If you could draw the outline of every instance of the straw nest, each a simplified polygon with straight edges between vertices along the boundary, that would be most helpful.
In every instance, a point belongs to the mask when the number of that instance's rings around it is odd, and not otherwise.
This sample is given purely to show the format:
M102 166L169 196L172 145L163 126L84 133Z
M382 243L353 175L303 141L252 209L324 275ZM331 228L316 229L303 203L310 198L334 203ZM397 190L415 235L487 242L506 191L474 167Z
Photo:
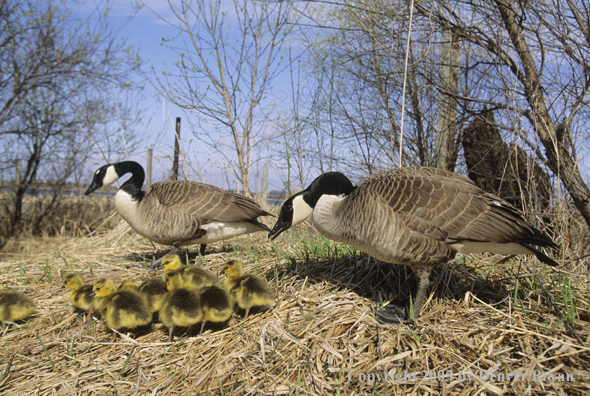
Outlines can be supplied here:
M574 332L567 329L545 300L536 279L523 270L524 259L510 258L495 266L499 257L481 256L460 259L436 271L435 285L420 320L397 327L382 326L373 318L373 309L380 301L403 300L413 291L415 279L404 266L391 271L368 256L342 245L294 231L276 244L267 241L262 233L211 246L203 267L219 272L225 260L242 259L247 270L265 277L277 293L276 305L243 321L235 316L226 328L191 337L183 336L168 344L166 329L156 323L150 332L134 338L124 335L113 342L103 322L95 320L85 326L82 316L73 312L61 280L66 273L80 272L88 283L107 276L119 282L128 279L137 280L155 276L145 265L163 253L133 232L123 221L115 230L103 234L71 240L57 248L38 254L3 255L0 265L1 285L27 293L37 304L38 312L25 322L2 327L0 343L0 393L5 394L208 394L241 395L410 394L489 395L512 394L588 394L590 387L590 364L587 272L571 268L549 269L532 259L528 262L564 310L570 303L578 306ZM564 294L564 284L572 293Z

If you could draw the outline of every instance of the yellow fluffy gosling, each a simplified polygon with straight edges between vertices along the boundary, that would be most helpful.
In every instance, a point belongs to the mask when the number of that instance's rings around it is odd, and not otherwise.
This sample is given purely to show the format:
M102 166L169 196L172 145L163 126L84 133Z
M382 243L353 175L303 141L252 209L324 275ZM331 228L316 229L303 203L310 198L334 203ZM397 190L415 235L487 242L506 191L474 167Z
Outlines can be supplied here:
M182 277L179 272L167 272L165 275L166 284L168 292L162 304L159 314L160 320L164 326L169 327L169 342L172 342L173 336L173 331L175 326L186 327L191 327L195 324L203 320L203 313L197 293L193 290L185 289Z
M127 280L122 282L118 289L118 291L133 291L137 292L139 289L140 288L140 284L137 283L132 281Z
M152 278L143 282L140 286L138 290L140 294L144 295L147 301L148 306L151 312L155 315L159 311L161 307L165 297L168 292L166 286L166 282L159 278Z
M243 266L241 262L237 260L232 260L224 263L224 271L228 278L224 281L224 286L230 295L236 302L240 308L245 309L245 319L247 319L250 308L255 307L261 307L271 305L274 301L275 297L268 283L263 279L253 274L243 274Z
M204 317L201 326L200 333L202 333L204 326L206 322L217 323L222 323L227 321L233 313L234 303L227 290L222 287L216 286L209 286L200 290L198 294Z
M184 284L184 288L188 288L199 289L210 286L221 286L219 280L215 274L211 272L195 266L189 266L181 264L181 259L178 254L172 253L174 254L169 254L163 257L162 262L162 266L168 271L178 271L182 276Z
M70 289L69 299L72 305L76 308L83 310L87 312L83 321L87 323L93 311L94 305L94 299L90 296L93 291L93 285L87 285L79 275L73 274L68 274L63 281L64 287Z
M150 325L152 317L151 313L144 298L139 293L125 290L117 291L115 284L111 279L101 279L94 284L93 290L93 294L102 298L96 302L96 308L100 311L107 326L109 328L124 332L129 331L138 331L143 329Z
M0 291L0 321L7 322L12 322L24 319L36 311L36 305L26 296L20 292L4 290L6 291Z

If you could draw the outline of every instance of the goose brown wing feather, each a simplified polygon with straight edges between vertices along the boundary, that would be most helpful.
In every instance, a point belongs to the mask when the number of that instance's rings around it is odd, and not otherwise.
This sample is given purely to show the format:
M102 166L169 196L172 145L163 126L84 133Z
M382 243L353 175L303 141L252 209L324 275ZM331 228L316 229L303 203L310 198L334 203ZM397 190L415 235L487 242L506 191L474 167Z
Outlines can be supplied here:
M150 223L149 227L159 235L159 243L170 244L179 241L198 238L205 235L206 231L201 229L202 225L217 221L229 221L236 222L253 220L260 216L270 215L252 200L239 194L229 192L214 186L196 182L182 181L168 181L153 184L142 199L140 207L150 211L143 218Z
M502 243L513 242L524 242L541 244L547 246L547 238L539 238L533 242L537 233L527 223L521 214L513 207L499 198L480 189L470 180L460 175L433 168L408 167L395 169L367 178L360 182L349 198L354 200L356 195L364 195L369 190L377 193L407 227L414 231L439 240L451 242L464 240Z
M350 245L368 253L380 260L385 262L415 266L435 266L445 263L454 257L457 252L445 241L446 233L434 223L423 220L407 213L397 213L379 193L371 189L356 190L347 197L336 209L333 217L338 218L337 224L331 224L331 231L323 229L327 237ZM357 226L363 224L362 228Z
M252 200L240 194L229 192L214 186L195 182L181 181L158 182L152 186L146 195L158 200L160 205L199 217L203 225L211 221L245 221L269 214Z

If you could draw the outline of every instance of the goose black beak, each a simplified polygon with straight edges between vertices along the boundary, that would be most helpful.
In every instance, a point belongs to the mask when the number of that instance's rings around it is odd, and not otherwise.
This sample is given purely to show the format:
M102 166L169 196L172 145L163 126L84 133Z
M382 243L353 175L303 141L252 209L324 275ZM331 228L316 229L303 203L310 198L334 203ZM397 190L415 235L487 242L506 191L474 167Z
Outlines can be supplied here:
M93 297L96 296L95 292L93 291L87 295L91 296L89 297Z
M101 185L98 185L94 179L92 183L85 192L85 193L83 194L88 195L95 191L101 187Z
M273 240L277 237L283 232L290 228L292 224L282 222L280 218L275 224L274 228L272 230L268 235L269 240Z
M156 270L163 269L162 261L163 257L161 257L161 258L152 262L148 267L149 269Z

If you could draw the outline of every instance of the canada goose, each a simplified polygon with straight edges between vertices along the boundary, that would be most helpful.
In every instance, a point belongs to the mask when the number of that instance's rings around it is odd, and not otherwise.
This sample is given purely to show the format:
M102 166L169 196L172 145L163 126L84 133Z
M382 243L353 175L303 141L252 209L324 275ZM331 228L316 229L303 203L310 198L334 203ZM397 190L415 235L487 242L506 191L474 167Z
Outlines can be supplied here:
M139 293L145 296L149 310L155 315L160 309L163 301L168 291L167 290L165 281L160 278L150 278L142 283L139 288Z
M92 296L95 295L102 298L95 302L96 308L102 315L108 328L126 332L135 332L146 329L150 324L152 319L152 314L148 308L144 298L136 292L126 290L118 291L114 283L111 279L105 278L98 281L94 284Z
M177 272L167 272L165 275L166 285L168 292L162 303L159 313L160 319L163 325L169 328L169 342L172 342L173 336L173 331L175 326L186 327L191 327L195 324L203 320L203 313L197 293L193 290L183 288L183 280L181 274Z
M83 310L87 312L83 321L86 323L92 314L93 310L94 299L90 296L93 291L93 285L87 285L79 275L73 274L68 274L63 281L64 287L70 289L69 299L71 303L75 308Z
M206 322L214 323L214 324L226 322L232 315L234 311L234 303L226 289L218 286L209 286L202 289L198 292L198 296L203 313L203 319L201 325L200 334L202 332Z
M195 266L182 265L179 254L168 254L162 258L162 266L168 271L178 271L182 276L184 284L184 288L188 288L199 289L210 286L221 286L219 280L215 274L211 272Z
M92 182L84 194L87 195L100 188L110 185L128 172L132 175L119 189L114 198L115 207L120 215L127 221L136 232L154 242L175 247L197 244L201 244L201 254L204 254L206 244L224 240L248 233L270 230L267 226L257 221L257 217L270 215L251 199L245 196L227 191L211 185L188 181L164 181L155 183L145 192L141 190L145 177L145 173L141 165L133 161L125 161L102 166L96 171Z
M336 172L324 173L314 180L308 188L292 196L283 203L279 217L268 238L273 239L293 225L300 223L311 215L316 229L324 236L332 240L348 244L384 262L409 266L419 278L419 285L414 304L414 317L418 319L429 282L429 276L432 268L446 263L458 253L488 252L499 254L523 254L536 255L540 261L554 266L558 263L530 245L536 245L557 249L557 245L546 235L528 224L521 213L505 201L478 188L470 179L454 173L427 167L406 167L387 171L363 179L355 187L343 174ZM381 311L378 318L384 323L393 323L400 320ZM394 306L390 303L389 310L394 310Z
M5 322L12 322L24 319L30 315L36 312L36 306L29 298L20 292L4 290L5 291L0 291L0 321Z
M248 318L250 308L255 307L261 307L270 305L274 302L275 298L274 294L268 283L260 277L253 274L244 274L243 270L243 266L241 262L237 260L232 260L224 263L224 271L228 278L224 281L224 286L230 295L241 309L245 309L245 314L244 321Z

